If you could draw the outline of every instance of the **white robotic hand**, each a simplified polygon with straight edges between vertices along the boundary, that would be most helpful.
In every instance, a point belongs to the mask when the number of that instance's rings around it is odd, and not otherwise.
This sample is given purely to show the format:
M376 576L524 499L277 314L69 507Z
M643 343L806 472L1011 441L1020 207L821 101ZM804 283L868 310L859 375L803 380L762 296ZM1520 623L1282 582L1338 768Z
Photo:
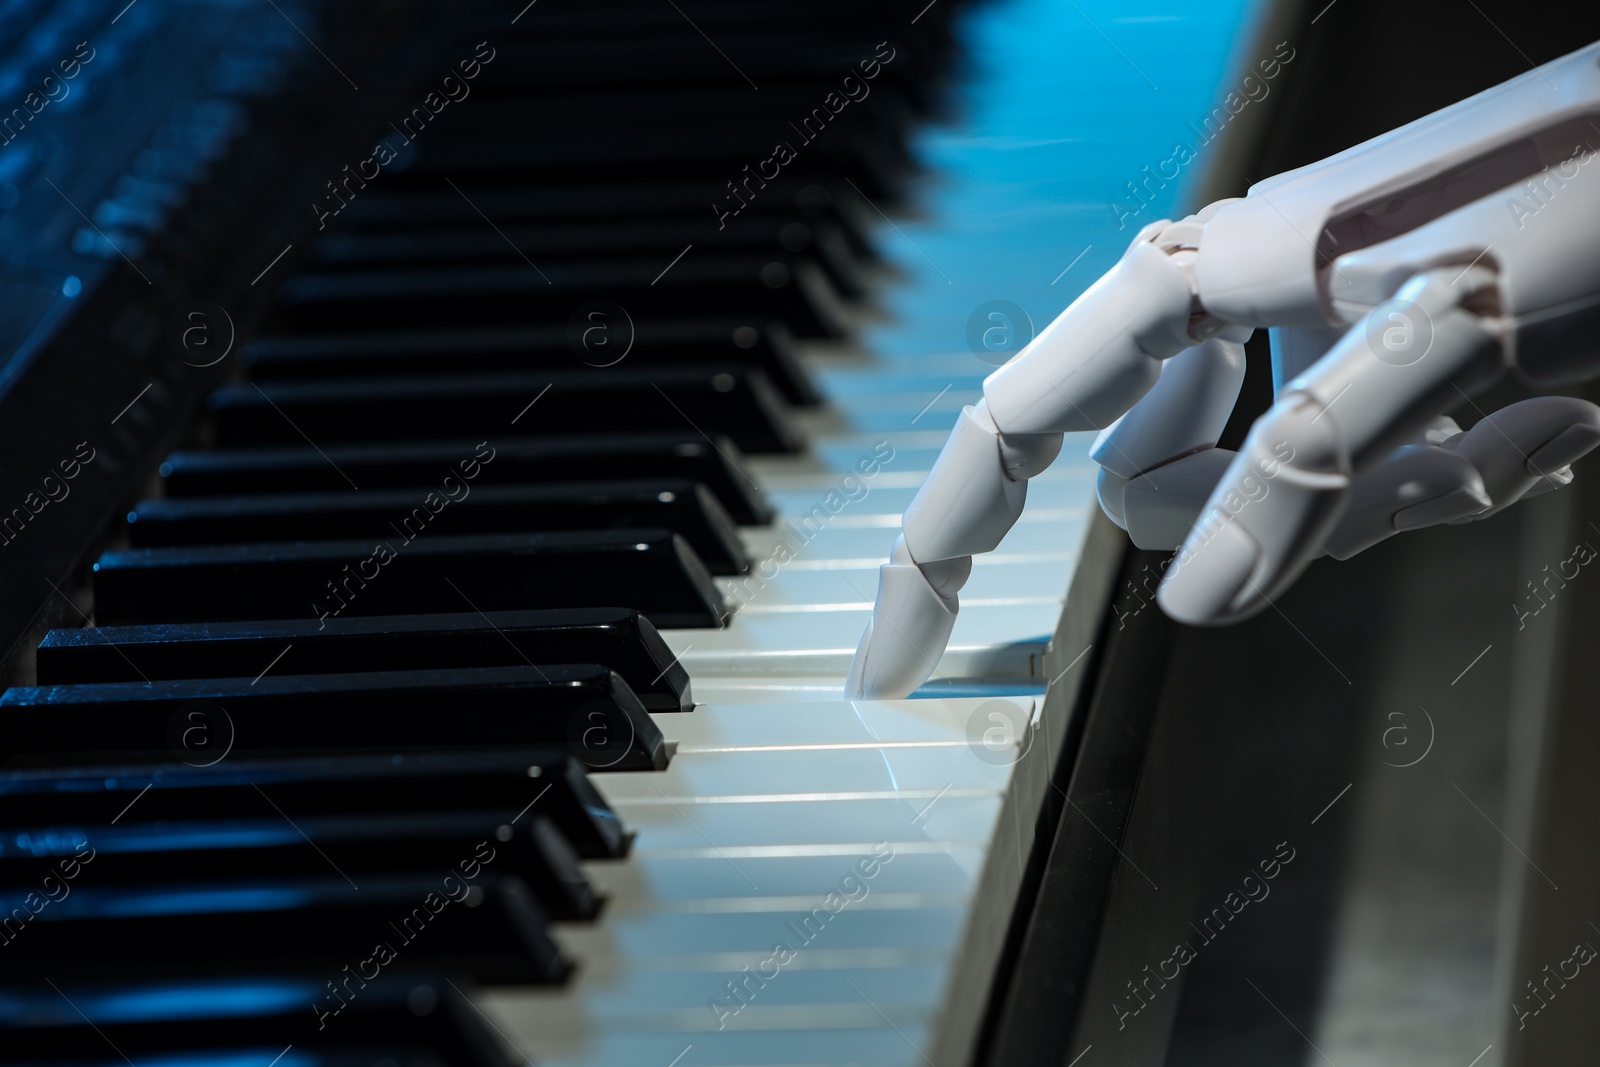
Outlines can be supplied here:
M1055 459L1065 431L1100 430L1091 455L1102 468L1098 489L1102 508L1143 548L1179 549L1157 597L1169 616L1191 624L1229 624L1262 610L1320 554L1347 558L1401 530L1476 519L1571 480L1570 464L1600 443L1600 407L1565 397L1535 398L1486 416L1465 433L1442 414L1512 369L1538 385L1600 377L1600 47L1597 43L1439 112L1310 166L1278 176L1183 220L1157 222L1141 231L1121 261L984 384L984 401L966 410L909 509L847 682L848 697L905 697L932 674L951 632L973 555L994 549L1022 512L1027 481ZM1271 327L1277 398L1237 454L1215 448L1244 376L1243 342L1259 327Z

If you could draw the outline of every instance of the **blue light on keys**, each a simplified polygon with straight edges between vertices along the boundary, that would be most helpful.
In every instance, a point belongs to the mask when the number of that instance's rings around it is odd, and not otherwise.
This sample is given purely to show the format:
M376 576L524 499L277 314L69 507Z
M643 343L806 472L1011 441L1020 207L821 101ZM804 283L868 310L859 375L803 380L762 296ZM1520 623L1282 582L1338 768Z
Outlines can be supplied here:
M973 7L963 25L968 63L961 110L952 125L927 127L920 136L916 154L933 176L921 191L916 221L895 218L902 235L888 229L880 236L880 249L909 280L886 293L893 319L867 331L866 348L888 355L967 353L967 319L980 304L1001 298L1024 309L1037 332L1118 259L1140 227L1194 207L1198 181L1217 161L1208 154L1224 150L1220 141L1206 146L1170 181L1148 185L1147 205L1119 225L1116 204L1137 208L1127 189L1172 156L1175 143L1196 144L1195 131L1226 93L1226 80L1256 58L1236 54L1239 41L1251 42L1260 0L1229 0L1139 5L1137 16L1116 0L1013 0ZM972 358L975 380L993 368ZM970 389L960 403L974 402L977 393Z

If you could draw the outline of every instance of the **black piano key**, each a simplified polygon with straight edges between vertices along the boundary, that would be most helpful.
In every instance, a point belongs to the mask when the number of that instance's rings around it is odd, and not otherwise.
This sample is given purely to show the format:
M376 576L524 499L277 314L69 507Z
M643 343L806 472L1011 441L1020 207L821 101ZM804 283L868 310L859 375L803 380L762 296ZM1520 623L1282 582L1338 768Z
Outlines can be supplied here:
M850 40L867 38L876 31L899 30L916 20L915 31L905 31L917 39L920 47L931 47L949 37L946 26L949 5L922 9L925 0L897 0L867 7L851 0L816 0L806 3L773 3L756 7L740 0L699 0L695 8L697 25L749 34L765 44L761 52L775 62L789 58L787 51L773 51L774 40L788 42L797 38L835 41L845 35ZM693 39L688 27L665 17L646 0L624 0L605 9L604 24L623 40L658 39L664 34ZM583 39L593 33L596 24L593 9L580 7L555 7L535 25L514 25L505 31L511 41L532 41ZM829 62L824 69L830 74L836 64ZM483 20L483 28L499 23Z
M722 0L703 0L695 9L698 25L746 35L758 45L759 54L751 60L772 63L795 60L790 50L781 46L795 42L823 42L843 46L876 33L905 27L905 38L915 41L918 48L927 48L948 37L942 8L934 8L913 27L910 22L920 14L917 0L898 0L871 6L826 0L813 4L774 3L757 9ZM697 40L693 26L664 18L647 3L625 2L606 8L604 21L597 23L591 9L554 7L549 19L507 28L506 40L523 46L588 38L600 24L612 29L619 40ZM499 23L484 19L479 25L484 28Z
M620 604L640 610L659 628L719 627L726 616L722 595L694 552L677 534L658 529L420 537L409 543L399 536L379 541L337 541L110 550L93 565L96 621L112 624L281 618L324 618L415 613L572 608Z
M303 974L272 974L161 981L31 983L0 986L0 1036L10 1056L37 1056L44 1062L100 1063L115 1048L137 1064L179 1052L213 1054L221 1063L266 1063L288 1045L320 1054L319 1067L368 1067L386 1059L396 1067L513 1067L523 1061L512 1058L468 998L469 980L432 975L353 977L341 968L336 974L313 977ZM342 999L331 998L328 983L334 981Z
M488 217L498 225L571 223L583 220L597 223L675 221L704 222L708 215L705 182L658 181L645 184L611 182L534 188L512 185L475 187L469 202L449 187L401 189L372 187L344 208L337 217L340 230L349 233L413 232L428 227L460 228ZM821 180L809 184L791 183L773 188L771 197L754 200L728 226L761 220L781 226L798 219L813 225L836 225L856 259L869 263L880 258L871 236L878 218L872 208L844 182Z
M433 440L459 437L483 441L498 454L498 436L548 437L590 433L610 424L629 431L725 434L747 452L795 452L802 446L782 401L763 372L756 368L727 365L667 370L612 368L574 372L433 375L224 385L212 392L207 404L216 421L218 443L224 446L303 444L307 438L325 450L328 443Z
M114 885L89 881L95 860L81 866L68 894L34 909L27 904L33 887L0 889L0 916L12 919L4 929L7 979L134 978L244 974L273 971L326 974L326 981L340 981L345 966L359 972L381 943L389 948L384 974L463 972L484 983L549 984L563 982L571 968L549 936L548 919L531 890L515 876L497 876L479 859L474 843L464 845L456 867L425 877L368 876L353 883L331 872L326 878L179 882L163 885ZM478 876L468 881L459 864L479 862Z
M251 818L278 815L296 819L315 815L388 813L402 808L438 811L496 810L507 820L529 808L550 818L583 859L621 858L627 851L631 839L586 774L587 765L559 748L467 752L442 751L371 756L351 755L255 761L230 758L209 766L168 763L10 770L0 773L0 827L14 828L39 819L46 812L51 819L104 824L126 816L148 821L189 819L200 813L211 818Z
M579 854L552 820L542 815L535 815L523 825L521 816L496 828L495 841L505 843L510 854L506 870L524 880L536 894L551 916L559 920L592 920L599 914L603 900L581 869Z
M477 842L492 843L495 873L516 875L532 888L545 911L555 919L580 921L594 918L599 908L599 896L579 869L577 855L551 821L538 813L509 816L496 812L404 810L382 814L289 817L276 811L251 819L223 819L198 809L182 820L145 821L142 812L114 824L79 824L58 820L6 829L0 836L0 885L25 885L52 874L59 863L91 857L96 883L126 885L204 880L221 870L240 878L321 877L334 867L359 885L364 875L420 873L448 869Z
M724 29L719 46L741 56L743 74L725 65L719 69L703 62L704 41L691 33L682 38L642 37L618 39L611 27L624 25L626 20L559 42L547 39L505 44L474 90L486 97L502 94L577 94L597 89L648 92L672 86L715 86L750 92L745 76L766 84L814 79L821 95L837 87L838 79L875 55L874 43L843 46L802 26L787 34L781 46L746 31ZM901 45L907 38L907 28L902 26L887 34L895 38L893 59L880 66L877 81L898 86L919 109L926 108L931 95L924 76L936 58L933 50ZM802 148L800 135L790 143Z
M0 748L14 755L71 763L116 758L177 758L192 762L219 761L233 752L245 757L279 752L305 754L345 750L371 753L410 749L558 745L593 766L623 770L664 768L667 755L660 731L622 679L601 665L533 665L510 667L173 680L9 688L0 698Z
M38 685L209 677L253 677L269 664L283 673L310 674L434 668L515 666L531 662L600 663L617 672L650 711L691 711L693 703L688 675L652 624L635 609L583 608L541 611L470 612L396 616L308 618L61 629L48 632L35 653Z
M612 176L621 169L605 165L630 152L664 182L697 177L718 196L726 195L731 179L747 200L779 194L806 180L854 181L869 197L896 196L913 159L909 149L915 111L898 85L883 79L864 101L856 101L836 116L818 104L827 89L779 84L764 87L759 96L700 86L665 87L645 98L626 92L587 92L570 107L551 110L537 94L504 93L487 97L458 116L435 142L418 146L421 169L458 151L461 159L506 158L491 147L505 129L520 129L525 143L564 143L596 165L586 174ZM523 182L555 185L575 173L551 154L523 150L508 158L534 166L513 168ZM757 166L776 153L776 143L785 141L809 162L794 158L780 168ZM703 219L689 219L697 228L685 241L723 241L730 236L726 228L708 235ZM468 166L453 172L462 181L482 180Z
M848 178L874 201L894 203L912 168L902 138L861 126L847 112L836 117L821 107L828 120L826 127L816 118L810 130L800 131L770 117L721 119L705 127L684 124L667 127L650 123L565 127L519 138L484 136L484 127L469 123L418 139L416 160L397 176L402 183L415 183L446 176L465 183L514 181L532 184L580 180L587 174L612 172L628 166L641 167L666 179L704 177L716 196L722 196L730 179L743 190L739 180L756 172L756 165L775 155L774 143L787 140L792 160L782 168L782 177L791 183L827 176ZM526 124L538 131L538 104L530 102ZM337 208L342 202L330 194L325 206ZM751 181L752 192L763 187L759 176ZM728 207L736 208L745 201L730 197Z
M733 250L783 261L800 252L821 266L836 290L846 298L859 298L866 289L860 265L838 227L760 217L743 220L742 213L712 233L703 218L622 223L487 227L482 224L382 233L330 233L313 243L301 261L303 266L323 270L391 269L397 266L513 263L525 257L545 268L556 262L659 258L665 263L692 243L724 254Z
M537 96L512 90L486 93L473 108L463 109L454 121L466 126L489 126L507 129L532 120L542 129L582 126L589 123L605 123L621 130L645 124L691 120L765 120L805 114L819 104L818 83L828 75L818 71L820 77L805 76L771 82L756 93L728 93L718 86L662 85L647 94L603 89L574 94L572 107L539 110ZM872 79L864 99L852 101L836 121L860 123L865 119L872 128L903 132L914 131L915 112L899 85L884 79Z
M682 480L575 482L552 486L473 486L458 477L447 491L425 488L226 496L142 500L127 514L129 543L137 547L313 540L332 540L429 534L477 534L652 527L670 529L682 536L714 574L733 575L747 571L748 563L734 523L706 488Z
M756 485L743 473L744 457L738 446L720 434L705 438L692 435L620 433L616 435L510 439L496 442L492 464L479 466L477 485L544 484L614 478L681 478L706 485L738 524L766 524L773 512ZM430 484L475 451L473 442L359 444L173 452L159 467L165 495L174 498L250 492L299 492L349 488L346 478L365 488L390 488Z
M790 403L813 406L819 400L811 381L797 360L792 335L780 321L619 320L615 313L593 308L605 317L598 320L581 315L566 327L516 327L501 329L385 332L271 337L243 347L240 357L256 381L391 374L582 370L582 363L597 368L627 362L628 368L653 367L678 368L691 363L739 363L761 368Z
M510 266L442 267L408 270L302 273L281 285L276 295L285 318L298 330L337 330L515 324L529 321L566 322L581 304L597 298L607 299L639 317L708 317L734 308L756 317L782 319L801 337L842 337L844 312L822 268L801 258L791 265L762 256L707 254L696 257L690 249L676 263L669 257L646 261L534 263L520 262Z

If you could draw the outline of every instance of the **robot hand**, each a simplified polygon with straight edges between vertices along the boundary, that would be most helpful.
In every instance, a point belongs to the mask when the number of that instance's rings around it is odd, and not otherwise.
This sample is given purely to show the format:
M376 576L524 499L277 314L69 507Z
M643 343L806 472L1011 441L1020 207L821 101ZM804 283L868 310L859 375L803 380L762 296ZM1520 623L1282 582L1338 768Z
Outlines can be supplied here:
M1600 376L1600 46L1599 42L1439 112L1305 168L1279 175L1179 222L1159 221L1141 231L1121 260L1012 360L985 379L982 402L967 408L907 512L846 686L847 697L905 697L931 675L951 633L973 555L993 550L1023 511L1027 481L1056 458L1064 432L1094 430L1100 505L1143 548L1179 549L1157 596L1167 614L1200 625L1235 622L1262 610L1321 553L1344 559L1401 530L1480 518L1571 480L1570 464L1600 443L1600 407L1561 396L1528 400L1487 416L1465 433L1441 414L1513 368L1538 385ZM1258 419L1237 455L1215 447L1244 377L1243 341L1258 327L1271 327L1276 404Z

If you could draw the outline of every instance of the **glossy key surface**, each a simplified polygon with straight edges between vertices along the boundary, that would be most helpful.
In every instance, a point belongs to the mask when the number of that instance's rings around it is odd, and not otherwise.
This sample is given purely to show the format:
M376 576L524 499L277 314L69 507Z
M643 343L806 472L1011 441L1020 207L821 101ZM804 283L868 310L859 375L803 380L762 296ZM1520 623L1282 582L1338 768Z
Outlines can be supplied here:
M509 819L497 812L401 810L395 812L291 817L274 810L255 818L220 818L198 809L183 819L149 820L143 811L120 819L116 824L78 823L59 819L0 830L0 885L26 884L56 872L57 864L90 857L96 882L140 885L205 879L223 870L238 878L318 877L333 867L356 880L360 875L447 870L479 846L494 853L494 871L513 874L527 883L551 917L570 920L593 919L600 900L577 866L577 855L552 822L540 814L521 813Z
M90 883L92 859L70 894L40 910L6 946L8 977L18 980L233 975L278 971L325 972L330 980L373 956L377 943L389 944L394 959L385 969L398 973L466 971L482 981L545 984L563 981L571 969L550 937L547 918L530 888L518 878L483 870L469 883L446 868L430 875L375 876L353 881L330 870L326 877L291 879L229 879L225 870L204 881L177 881L156 885ZM5 915L25 906L25 890L0 890ZM460 853L461 862L477 859L471 842Z
M720 595L703 563L680 537L668 530L644 529L460 536L422 534L408 544L400 535L374 541L326 541L120 550L103 553L93 569L97 620L112 623L280 618L314 618L460 610L493 611L619 604L640 609L657 627L720 626L725 618Z
M269 1058L284 1048L278 1041L328 1057L349 1057L354 1064L388 1059L397 1067L435 1067L440 1059L466 1067L512 1067L496 1036L469 1001L470 981L438 975L376 976L372 981L352 982L349 1000L333 997L325 983L333 978L307 970L295 973L188 979L59 982L54 990L44 982L0 987L0 1028L9 1054L24 1063L100 1063L111 1045L136 1062L151 1062L178 1052L199 1053L230 1063L254 1062L266 1048ZM356 965L371 976L376 968L362 959Z
M809 377L796 361L794 338L781 320L648 318L638 320L619 306L597 304L565 325L518 325L508 327L423 331L365 331L357 334L281 335L258 340L242 348L239 356L257 381L404 373L455 372L605 369L625 363L631 370L644 366L669 368L694 363L740 363L762 368L790 403L815 405L817 397Z
M723 435L702 436L690 429L686 434L626 434L501 438L491 445L466 441L362 443L179 451L170 454L160 467L163 490L169 498L256 492L301 492L361 488L389 488L441 484L443 476L476 470L476 485L548 484L603 479L664 477L696 481L711 490L736 523L765 523L771 510L750 476L742 472L747 461L739 447Z
M297 329L346 330L375 325L426 327L518 323L529 319L565 321L577 306L601 293L636 314L711 315L735 306L749 314L782 318L798 336L838 337L845 327L838 297L821 266L801 258L789 263L747 254L694 257L690 254L675 265L668 256L622 262L552 263L547 270L521 261L505 266L440 266L414 270L306 273L289 280L278 292L282 314Z
M666 755L659 732L625 682L603 665L550 665L309 675L16 687L0 695L0 743L12 754L53 758L57 762L86 761L104 756L161 755L201 764L219 761L227 754L318 753L336 750L375 752L416 749L561 745L593 766L638 769L663 766Z
M691 710L690 679L649 620L633 609L576 608L544 611L467 612L393 616L362 616L88 627L54 630L46 635L35 655L38 684L252 676L269 669L290 675L433 668L518 666L533 662L600 663L619 673L647 708L654 711Z
M142 822L209 818L248 819L277 815L293 819L319 815L386 813L404 809L438 812L493 811L507 824L532 811L549 817L584 859L616 858L626 854L629 839L619 820L595 790L585 762L558 746L535 749L506 747L485 751L444 751L250 760L231 756L211 764L195 750L187 763L173 759L156 763L0 771L0 827L10 831L46 817L57 820L114 825L129 817Z
M800 447L780 396L760 369L731 364L675 370L612 368L606 372L533 372L389 377L221 386L210 395L207 405L217 422L218 442L224 446L302 444L308 438L324 449L328 443L468 439L487 442L492 449L500 438L565 436L592 433L609 424L625 432L726 434L747 452L788 452Z
M737 574L748 568L734 523L709 491L695 483L680 480L571 482L550 486L480 486L454 478L435 488L217 496L185 500L150 499L141 501L127 514L129 542L138 547L386 537L398 533L408 538L424 533L474 534L651 527L667 528L681 535L715 574Z

